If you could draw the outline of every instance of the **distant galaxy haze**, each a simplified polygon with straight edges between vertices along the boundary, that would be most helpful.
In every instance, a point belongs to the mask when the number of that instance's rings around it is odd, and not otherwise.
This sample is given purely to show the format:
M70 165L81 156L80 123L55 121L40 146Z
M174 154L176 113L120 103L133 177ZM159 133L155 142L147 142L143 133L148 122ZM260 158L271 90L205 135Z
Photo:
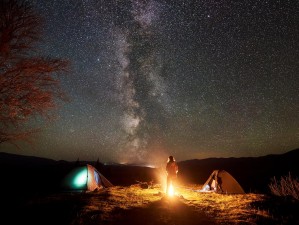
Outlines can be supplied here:
M35 145L20 144L20 148L7 144L0 145L0 151L51 158L58 160L99 160L103 162L138 163L158 164L166 161L168 156L172 155L179 161L196 158L221 157L236 157L259 156L269 154L279 154L299 147L299 1L278 0L268 1L256 1L250 0L241 2L222 0L191 1L141 0L122 1L94 0L57 0L47 1L31 0L33 8L44 18L43 39L39 47L41 54L71 60L71 73L61 78L61 83L70 100L57 110L58 118L49 124L43 124L43 129L35 138Z

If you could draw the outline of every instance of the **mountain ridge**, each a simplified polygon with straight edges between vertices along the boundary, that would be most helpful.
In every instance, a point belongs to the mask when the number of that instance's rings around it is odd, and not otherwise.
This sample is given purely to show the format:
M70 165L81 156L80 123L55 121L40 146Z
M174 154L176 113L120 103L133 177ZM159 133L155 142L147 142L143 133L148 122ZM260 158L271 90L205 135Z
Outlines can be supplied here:
M195 159L197 158L179 161L177 162L179 163L188 163L194 161L216 160L224 160L245 159L250 159L263 158L281 156L285 156L290 155L299 157L299 148L298 148L279 154L269 154L261 156L257 156L247 157L246 156L242 157L211 157L200 159ZM37 160L35 161L41 160L45 162L63 162L72 163L77 161L72 161L60 159L61 160L56 160L44 157L17 154L4 152L0 152L0 162L4 160L19 160L24 161L29 160L27 161L32 161ZM86 163L91 162L96 162L97 160L94 161L90 160L85 160L81 161ZM121 165L123 164L115 163L111 164ZM100 163L104 163L106 162L102 162Z
M299 167L297 162L299 157L299 149L295 149L282 154L272 154L256 157L242 157L194 159L182 161L178 161L179 168L178 181L183 183L198 184L203 184L214 170L225 170L231 174L240 184L244 188L245 192L253 192L262 193L269 192L268 186L274 176L277 178L290 174L295 177L299 177ZM23 178L25 183L30 178L31 182L36 182L36 179L42 180L46 187L50 188L52 184L59 181L67 171L77 166L83 165L88 163L94 166L106 177L116 185L130 185L136 183L136 181L152 181L156 179L157 173L161 175L161 168L149 168L141 165L137 166L114 164L104 164L98 161L74 161L56 160L33 156L27 156L0 152L0 169L5 172L9 168L10 174L4 173L7 179L13 180L12 175L16 173L27 175ZM49 181L51 177L53 182Z
M231 174L241 185L248 192L268 192L268 185L273 177L278 178L290 174L299 177L299 167L297 162L299 157L299 149L295 149L282 154L272 154L256 157L224 158L211 158L178 162L180 169L180 174L182 177L183 182L192 183L204 183L208 178L211 173L215 170L225 170Z

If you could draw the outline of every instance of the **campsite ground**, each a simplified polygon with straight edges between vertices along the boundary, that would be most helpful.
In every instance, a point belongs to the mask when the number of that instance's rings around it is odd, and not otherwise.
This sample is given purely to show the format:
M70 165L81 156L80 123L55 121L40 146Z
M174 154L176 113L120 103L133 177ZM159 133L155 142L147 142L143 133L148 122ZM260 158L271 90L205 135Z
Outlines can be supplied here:
M299 224L298 207L298 203L285 199L276 199L269 196L258 194L232 195L224 195L213 193L203 193L195 191L201 187L195 185L181 186L176 189L176 196L170 197L165 195L162 190L161 185L157 184L145 189L141 188L140 184L128 186L115 186L110 188L88 193L70 193L34 194L23 199L11 198L7 196L12 202L1 211L8 222L5 224L31 224L90 225L101 224L110 225L117 224L128 225L141 224L145 225L153 224L157 225L180 224L188 225L199 224L211 225L216 224Z
M40 225L94 225L98 224L109 225L119 224L126 225L130 224L157 225L181 224L185 225L202 224L207 225L211 224L272 225L292 225L299 224L299 203L289 198L275 197L268 192L260 191L266 189L271 177L291 173L295 175L299 174L297 163L299 149L280 156L270 156L257 158L231 159L219 159L195 160L180 164L181 173L179 186L175 197L168 197L164 195L163 189L159 183L165 181L162 169L133 166L113 165L109 166L100 164L96 168L116 186L89 193L62 193L60 187L60 182L70 170L80 165L76 162L55 161L46 159L0 153L0 168L1 174L0 197L1 201L0 210L1 225L17 225L21 224ZM213 170L220 167L232 173L242 185L247 194L241 195L225 195L213 193L205 193L197 192ZM141 188L140 182L152 182L156 184L146 189ZM256 170L263 171L256 174ZM98 165L94 161L93 165ZM255 165L253 170L251 165Z

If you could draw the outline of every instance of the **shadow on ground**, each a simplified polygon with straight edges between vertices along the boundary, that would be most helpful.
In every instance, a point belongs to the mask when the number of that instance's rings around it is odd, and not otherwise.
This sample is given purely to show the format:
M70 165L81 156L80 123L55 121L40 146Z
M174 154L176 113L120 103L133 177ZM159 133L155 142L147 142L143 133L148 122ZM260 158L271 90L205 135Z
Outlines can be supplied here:
M14 196L10 195L9 197L5 198L5 201L2 201L1 214L1 224L6 225L24 224L37 225L54 225L70 225L77 214L80 210L86 203L88 199L84 195L76 194L77 195L69 194L63 194L63 198L58 194L51 196L33 196L31 195L27 197L23 195L19 197L16 193Z
M251 205L252 207L257 209L262 210L269 212L270 216L271 217L267 218L257 216L257 225L271 225L275 224L284 225L292 225L299 224L299 204L298 200L295 200L290 197L285 197L269 196L262 201L253 202Z
M195 211L195 209L183 203L179 197L174 198L164 197L161 200L148 204L143 207L134 208L126 210L119 208L114 209L112 213L114 217L110 217L109 220L102 220L100 221L96 219L96 215L91 215L85 216L84 221L79 222L82 224L86 224L93 225L98 224L111 225L115 224L130 225L168 225L172 224L179 225L197 225L201 224L206 225L212 225L217 223L206 216L203 212Z

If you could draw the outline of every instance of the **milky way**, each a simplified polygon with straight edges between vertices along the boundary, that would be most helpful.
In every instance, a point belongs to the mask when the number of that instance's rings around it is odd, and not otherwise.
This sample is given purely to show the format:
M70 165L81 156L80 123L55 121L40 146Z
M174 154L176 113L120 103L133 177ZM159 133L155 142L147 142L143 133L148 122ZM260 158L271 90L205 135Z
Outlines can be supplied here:
M44 18L43 41L38 47L41 53L53 57L65 58L71 61L71 73L61 79L61 84L71 101L57 110L58 118L50 124L43 124L43 130L36 138L35 148L21 144L21 150L5 144L0 147L4 151L59 159L74 160L79 159L125 162L165 162L169 154L173 154L177 160L182 160L195 158L256 156L275 153L282 153L299 147L299 1L252 1L177 1L155 0L147 1L63 0L43 1L31 0L33 7Z
M165 94L165 87L163 79L160 75L161 60L159 58L157 46L155 45L153 24L159 19L158 11L159 5L153 1L145 2L133 1L131 13L132 18L129 25L124 27L120 25L117 35L119 46L118 56L121 68L120 73L120 88L121 102L124 108L124 116L123 120L124 130L127 135L125 141L120 143L120 152L118 155L120 160L132 162L140 161L148 155L146 153L150 152L149 146L150 146L149 140L152 139L153 125L156 125L156 129L160 127L159 119L161 116L161 110L163 110L163 97Z

